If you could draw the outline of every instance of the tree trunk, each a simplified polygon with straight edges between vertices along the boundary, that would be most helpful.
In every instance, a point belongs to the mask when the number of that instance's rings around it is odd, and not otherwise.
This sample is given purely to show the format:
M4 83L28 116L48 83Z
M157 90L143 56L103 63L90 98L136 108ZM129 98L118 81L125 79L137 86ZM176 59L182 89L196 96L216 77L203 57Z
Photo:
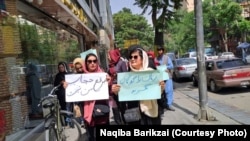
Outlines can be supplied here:
M163 31L159 31L159 29L157 25L155 28L155 33L154 44L156 47L159 46L164 46L164 36Z
M224 35L225 37L224 43L225 49L225 51L228 52L228 42L227 33L226 31Z

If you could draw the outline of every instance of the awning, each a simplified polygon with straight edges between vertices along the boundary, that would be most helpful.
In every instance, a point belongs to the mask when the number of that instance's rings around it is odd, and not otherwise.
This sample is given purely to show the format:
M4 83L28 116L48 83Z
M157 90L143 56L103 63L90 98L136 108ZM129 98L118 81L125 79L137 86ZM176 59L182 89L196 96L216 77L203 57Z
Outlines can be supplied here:
M236 47L239 48L250 48L250 43L244 42L240 44Z
M84 27L82 30L82 33L86 35L87 34L86 38L90 38L91 42L92 40L94 41L98 40L98 38L96 34L88 27L74 14L73 13L67 6L63 4L61 0L54 0L58 5L59 6L67 12L67 13L64 14L66 15L62 15L59 17L57 17L62 19L66 18L66 22L67 24L68 20L75 20L77 21L77 25ZM69 25L71 26L77 30L78 30L77 26L73 25ZM68 17L73 17L73 19L72 19Z
M96 41L98 40L98 36L87 26L65 5L63 4L61 0L44 0L42 4L38 4L36 0L30 3L25 0L19 0L19 6L18 4L19 11L20 11L31 21L42 26L43 26L47 27L51 29L57 29L58 27L56 23L50 20L48 20L49 18L48 17L52 18L63 25L64 26L60 26L65 28L70 27L79 33L85 35L86 42L87 41ZM31 8L27 8L27 5L25 8L24 4L30 5L33 6L41 11L42 12L35 12L34 9L31 13ZM46 24L46 22L50 22L49 25L43 25L41 24ZM20 6L20 1L21 3L22 6ZM54 26L53 27L49 27L50 26Z

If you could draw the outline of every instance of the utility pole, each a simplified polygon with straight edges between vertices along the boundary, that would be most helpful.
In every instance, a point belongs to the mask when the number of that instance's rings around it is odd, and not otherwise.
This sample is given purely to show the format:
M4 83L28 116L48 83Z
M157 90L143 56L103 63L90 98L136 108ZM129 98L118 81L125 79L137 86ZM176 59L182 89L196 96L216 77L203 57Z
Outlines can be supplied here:
M205 66L204 47L204 40L203 21L202 0L194 0L195 8L195 15L196 33L196 43L197 49L196 47L197 54L197 58L198 70L199 80L197 81L201 82L198 84L199 92L199 106L200 108L198 112L197 119L201 121L210 120L214 120L215 118L211 116L211 115L208 111L207 107L208 99L207 92L207 88L206 71Z

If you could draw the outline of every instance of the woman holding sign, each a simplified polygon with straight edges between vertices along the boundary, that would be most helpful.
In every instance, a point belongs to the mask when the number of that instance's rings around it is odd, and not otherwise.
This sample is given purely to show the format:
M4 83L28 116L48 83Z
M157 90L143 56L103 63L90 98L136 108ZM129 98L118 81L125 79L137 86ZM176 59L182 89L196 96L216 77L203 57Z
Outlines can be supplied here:
M89 141L94 141L95 139L95 126L98 125L109 125L109 103L108 99L104 99L106 100L99 100L85 101L84 104L83 109L84 107L84 118ZM90 73L95 73L102 72L104 71L100 68L98 59L96 55L92 53L91 53L87 55L84 61L84 65L82 67L84 75L85 74ZM102 112L98 112L101 113L107 113L104 115L98 114L94 114L97 112L102 110L105 110ZM110 78L111 77L107 76L107 80L110 84ZM98 105L99 107L96 106Z
M95 135L95 129L96 125L109 125L109 110L110 110L108 97L107 99L95 100L88 100L83 102L83 116L85 124L87 136L88 136L88 141L94 141L96 140ZM81 61L74 61L74 66L76 70L76 73L80 73L87 74L91 75L91 73L104 73L102 69L101 69L99 65L99 61L96 55L92 53L88 53L90 54L87 54L85 60L83 60L83 64L81 59L77 59ZM111 79L109 75L107 73L107 76L105 80L95 80L95 84L94 85L98 83L104 83L108 82L108 85L112 84L111 83ZM93 82L93 80L89 78L89 81L82 80L85 81L81 83L84 83ZM67 88L69 84L70 83L66 82L64 84L64 88ZM101 93L103 92L98 90L94 93ZM92 90L94 91L92 87L88 90Z
M159 125L161 124L161 120L160 115L158 111L158 108L157 99L151 99L153 100L149 100L131 101L123 102L124 111L123 112L124 117L127 124L133 124L152 125ZM133 47L129 47L131 48L129 54L129 69L131 72L135 72L153 70L153 69L148 67L148 56L146 52L138 45L134 45ZM139 107L140 112L141 116L139 121L134 121L128 116L129 121L128 120L126 121L127 110L128 111L130 109L135 109L135 107ZM118 84L113 84L112 87L112 91L116 94L118 94L119 91L121 86ZM159 83L161 87L162 92L164 89L165 84L164 81L160 81ZM130 123L130 120L131 121L133 122Z

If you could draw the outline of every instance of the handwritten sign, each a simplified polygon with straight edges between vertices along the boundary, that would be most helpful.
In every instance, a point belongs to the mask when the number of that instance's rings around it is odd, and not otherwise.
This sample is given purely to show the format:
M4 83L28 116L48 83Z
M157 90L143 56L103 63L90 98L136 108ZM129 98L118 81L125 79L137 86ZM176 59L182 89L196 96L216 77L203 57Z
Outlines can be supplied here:
M126 101L143 100L160 99L161 95L161 89L159 83L161 79L162 81L162 76L160 72L158 71L143 71L141 72L130 72L118 73L118 84L121 86L120 89L118 96L119 101Z
M97 53L96 49L90 49L86 51L81 53L80 55L83 60L85 60L86 56L91 53L95 54L96 56L97 54Z
M157 66L157 70L161 72L162 74L162 80L168 80L169 78L169 76L167 72L166 73L167 67L166 65L159 65L161 66Z
M71 74L65 75L65 80L68 84L67 88L66 89L66 102L70 102L83 101L95 100L108 99L109 97L108 83L106 80L106 73L91 73L87 74Z

